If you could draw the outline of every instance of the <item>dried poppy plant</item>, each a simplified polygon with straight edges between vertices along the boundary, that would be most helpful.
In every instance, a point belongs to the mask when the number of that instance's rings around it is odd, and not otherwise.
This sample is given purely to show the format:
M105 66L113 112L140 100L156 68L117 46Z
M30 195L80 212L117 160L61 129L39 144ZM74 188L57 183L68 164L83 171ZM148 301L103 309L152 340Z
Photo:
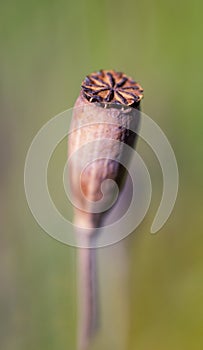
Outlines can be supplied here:
M88 75L82 83L80 94L75 104L73 114L71 130L68 142L68 147L69 157L77 151L77 157L74 158L69 167L69 175L70 185L75 204L74 211L74 221L83 243L81 245L89 248L79 248L78 270L79 278L78 286L79 292L79 310L80 314L79 323L79 335L78 350L87 350L91 338L94 333L97 326L97 302L95 249L90 248L89 244L95 237L95 228L102 227L105 214L110 211L103 206L100 212L93 210L96 204L102 197L101 186L104 180L109 179L113 180L120 186L124 179L125 170L118 160L125 156L123 149L123 143L133 147L137 135L129 129L133 127L133 131L138 127L140 102L143 97L143 89L139 84L129 77L122 73L111 70L102 70ZM106 191L107 197L103 202L103 205L111 199L112 193L110 184ZM106 143L106 139L117 141L113 146L107 149ZM88 144L88 151L84 146Z

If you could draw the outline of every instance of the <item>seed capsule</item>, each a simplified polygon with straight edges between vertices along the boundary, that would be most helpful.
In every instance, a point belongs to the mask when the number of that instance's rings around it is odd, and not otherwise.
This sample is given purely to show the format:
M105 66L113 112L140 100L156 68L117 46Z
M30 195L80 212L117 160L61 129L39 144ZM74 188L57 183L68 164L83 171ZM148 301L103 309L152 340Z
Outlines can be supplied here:
M77 156L71 164L70 171L70 180L73 196L79 207L74 209L75 215L75 222L78 226L92 229L101 225L101 221L104 216L103 212L99 213L94 213L94 202L100 201L102 197L101 186L104 180L111 179L115 181L120 185L125 171L118 161L124 156L123 149L123 143L133 146L136 136L129 128L131 127L135 130L139 122L139 105L143 95L141 86L123 73L112 71L101 70L101 71L88 75L82 83L80 94L75 104L74 108L72 124L72 132L69 137L69 157L73 153L77 151ZM109 148L106 139L118 141ZM109 188L106 192L108 201L111 196L111 183ZM88 151L84 146L88 143ZM85 159L87 166L84 168ZM88 203L91 201L91 209ZM97 140L98 142L92 143Z

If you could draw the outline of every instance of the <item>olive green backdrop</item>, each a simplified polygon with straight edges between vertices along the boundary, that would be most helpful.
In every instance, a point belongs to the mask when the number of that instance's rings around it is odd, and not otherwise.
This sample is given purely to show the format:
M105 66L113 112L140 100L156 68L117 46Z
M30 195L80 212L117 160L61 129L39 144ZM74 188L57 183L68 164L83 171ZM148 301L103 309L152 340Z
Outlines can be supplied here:
M108 1L81 1L11 0L1 1L0 22L1 54L0 77L1 112L0 127L0 214L1 226L0 261L0 339L1 349L8 350L44 349L51 350L75 349L76 325L76 249L61 244L44 233L32 217L26 202L23 184L23 172L25 156L32 139L41 126L56 114L72 106L79 92L81 81L86 74L101 68L123 71L139 81L144 88L146 94L141 108L160 125L172 144L178 161L180 176L179 194L172 216L157 235L150 235L149 229L161 197L162 179L159 165L154 154L141 140L138 144L138 150L145 160L151 175L153 186L152 202L147 216L142 224L128 239L130 262L130 325L124 350L180 350L203 349L203 297L202 172L203 168L202 155L203 144L202 131L203 126L202 69L203 56L202 41L202 18L203 4L200 0L142 1ZM64 140L55 152L50 163L49 182L53 198L63 214L71 217L73 211L67 204L61 181L61 173L66 157L66 143ZM114 349L109 337L105 344L102 336L93 349ZM112 298L118 298L113 280L105 283L112 283ZM115 315L111 314L109 322L115 323Z

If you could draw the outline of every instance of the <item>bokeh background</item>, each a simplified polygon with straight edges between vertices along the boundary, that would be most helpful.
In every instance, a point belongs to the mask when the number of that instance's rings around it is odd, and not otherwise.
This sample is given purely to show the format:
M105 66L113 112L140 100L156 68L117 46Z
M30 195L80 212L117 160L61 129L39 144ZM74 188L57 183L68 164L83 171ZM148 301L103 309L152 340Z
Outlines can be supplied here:
M102 321L101 330L92 346L93 349L144 350L171 350L190 349L199 350L203 348L203 299L202 170L203 131L202 64L203 60L202 37L202 19L203 3L199 0L190 1L130 0L109 0L97 1L89 0L59 1L34 0L9 0L1 2L0 21L1 54L0 77L0 222L0 348L6 350L44 349L54 350L75 349L77 328L76 275L76 249L59 243L45 234L32 217L26 202L23 184L23 172L26 153L33 137L43 124L55 115L72 106L79 92L81 81L85 75L100 68L109 69L113 68L131 75L144 86L145 94L141 109L158 123L169 139L173 147L178 161L180 176L180 187L176 205L170 218L158 234L150 236L150 226L161 198L162 184L161 170L154 154L141 139L138 144L138 150L144 159L150 172L153 186L152 202L147 216L138 229L125 240L129 258L129 267L121 273L129 276L129 293L123 292L120 274L122 267L122 254L119 258L120 244L99 251L100 279L102 294ZM61 181L61 172L66 159L66 140L58 147L51 160L49 171L49 184L53 199L64 215L72 216L72 209L67 205ZM130 312L125 312L125 303Z

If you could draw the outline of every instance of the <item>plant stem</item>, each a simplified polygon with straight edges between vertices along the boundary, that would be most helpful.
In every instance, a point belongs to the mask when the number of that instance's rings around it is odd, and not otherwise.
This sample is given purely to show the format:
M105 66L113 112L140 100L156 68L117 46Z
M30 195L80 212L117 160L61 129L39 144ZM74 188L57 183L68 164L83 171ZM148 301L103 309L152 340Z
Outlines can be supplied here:
M98 306L97 287L96 264L96 249L92 248L78 248L78 267L77 265L78 272L78 313L79 319L78 328L78 350L85 350L89 349L90 342L95 333L97 329L98 323ZM92 239L91 237L86 239Z

